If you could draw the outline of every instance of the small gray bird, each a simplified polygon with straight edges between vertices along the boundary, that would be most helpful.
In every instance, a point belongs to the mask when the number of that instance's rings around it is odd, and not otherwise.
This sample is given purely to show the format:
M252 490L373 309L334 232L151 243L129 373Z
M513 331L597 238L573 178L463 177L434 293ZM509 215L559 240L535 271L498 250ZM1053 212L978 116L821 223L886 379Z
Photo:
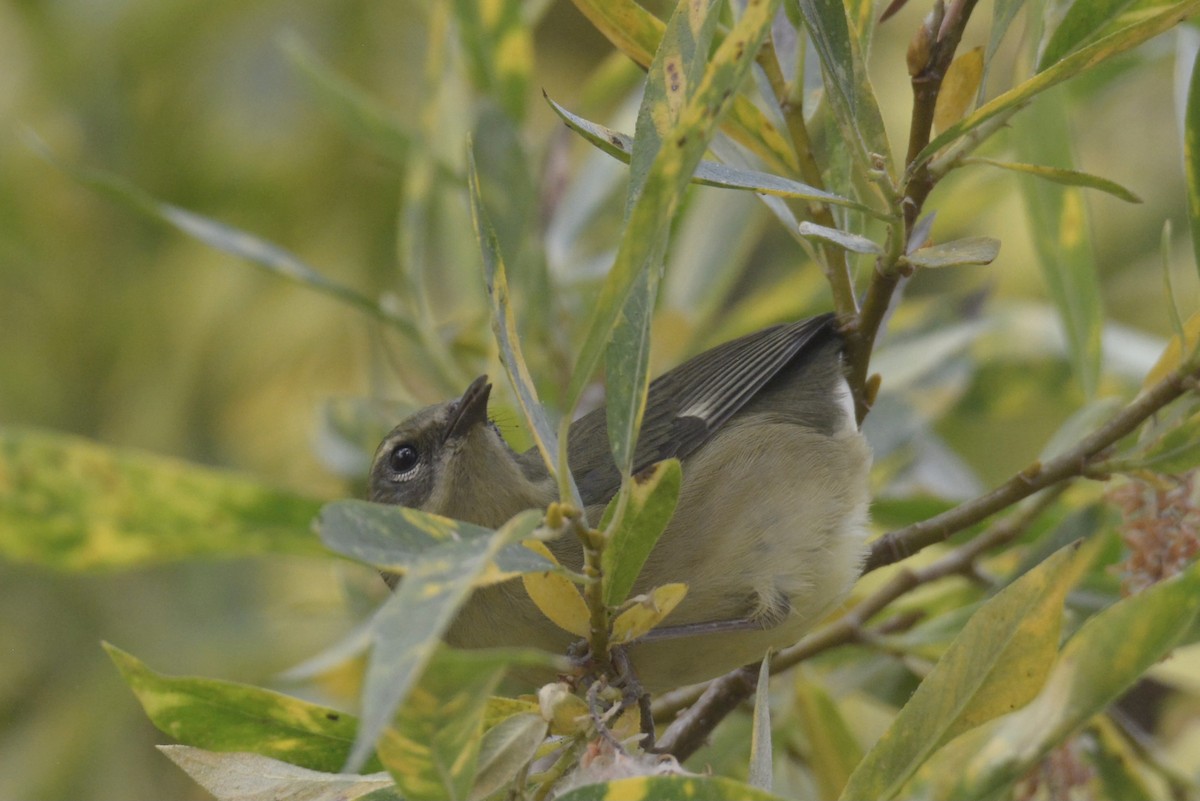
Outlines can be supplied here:
M762 657L767 648L787 646L845 598L860 572L868 521L870 450L859 430L841 359L842 342L832 313L761 330L702 353L651 382L635 457L635 472L670 456L682 460L683 484L674 516L646 563L632 591L637 594L674 581L688 584L688 595L656 632L630 646L630 657L644 687L653 692L706 680ZM421 410L392 430L376 451L370 478L370 498L496 528L521 510L544 507L558 496L536 448L517 455L505 442L486 414L491 384L482 375L457 399ZM516 580L478 589L457 616L445 639L456 647L532 646L563 654L574 638L542 615ZM599 408L570 425L568 461L593 524L621 485L607 439L605 409ZM561 563L577 569L582 562L579 542L562 538L547 544Z

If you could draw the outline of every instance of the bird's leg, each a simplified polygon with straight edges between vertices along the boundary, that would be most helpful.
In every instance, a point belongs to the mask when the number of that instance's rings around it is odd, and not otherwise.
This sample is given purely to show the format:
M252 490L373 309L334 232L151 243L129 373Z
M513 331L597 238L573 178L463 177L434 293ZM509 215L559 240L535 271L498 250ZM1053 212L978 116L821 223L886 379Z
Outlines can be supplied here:
M634 667L625 648L617 645L612 652L613 661L619 672L618 683L623 688L622 708L629 708L636 704L639 716L640 726L643 735L641 745L646 752L653 751L655 744L655 733L650 696L640 684Z

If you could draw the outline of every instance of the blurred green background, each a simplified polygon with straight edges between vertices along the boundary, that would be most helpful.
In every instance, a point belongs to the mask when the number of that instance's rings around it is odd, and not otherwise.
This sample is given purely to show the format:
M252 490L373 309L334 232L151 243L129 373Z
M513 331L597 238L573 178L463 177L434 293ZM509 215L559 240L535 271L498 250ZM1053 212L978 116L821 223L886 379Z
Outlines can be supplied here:
M339 497L357 490L320 459L322 406L332 398L387 397L389 363L372 354L377 335L361 315L145 220L89 191L39 157L20 138L31 128L61 160L111 170L160 198L278 242L338 281L372 296L397 291L397 225L403 169L354 140L315 101L281 47L282 36L296 35L328 65L406 118L422 106L420 75L429 44L428 7L420 2L233 2L229 0L0 1L0 424L45 427L248 473L320 497ZM166 739L152 728L97 644L107 639L162 670L262 683L345 634L380 590L366 570L328 562L273 558L253 561L189 563L108 575L62 575L34 567L0 563L0 799L206 797L150 745ZM1053 96L1068 108L1078 167L1120 182L1145 198L1138 207L1090 192L1095 251L1110 319L1132 330L1121 341L1151 355L1167 332L1159 243L1164 218L1173 221L1172 269L1181 306L1194 310L1199 293L1187 234L1175 86L1175 38L1193 32L1172 32ZM932 199L941 236L992 235L1004 241L999 261L987 268L924 276L908 290L914 299L982 292L1010 301L1046 297L1014 178L974 168L948 180ZM1051 365L1042 389L993 407L984 375L940 431L986 485L1024 463L1079 399L1064 370ZM569 107L610 47L568 3L552 3L536 26L533 84ZM896 148L903 146L910 95L902 52L924 9L913 6L880 29L873 59L875 83ZM763 233L745 250L751 264L794 266L799 251L757 205L747 213ZM533 95L526 140L537 159L559 122ZM568 170L576 170L587 148L573 145ZM482 281L455 290L483 295Z

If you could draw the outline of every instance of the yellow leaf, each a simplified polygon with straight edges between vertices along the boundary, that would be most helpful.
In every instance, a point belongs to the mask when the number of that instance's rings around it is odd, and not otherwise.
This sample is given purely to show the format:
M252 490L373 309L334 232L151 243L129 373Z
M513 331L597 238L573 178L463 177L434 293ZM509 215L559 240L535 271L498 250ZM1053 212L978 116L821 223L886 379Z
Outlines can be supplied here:
M977 47L955 58L948 69L939 92L934 113L934 130L939 133L962 119L973 104L981 80L983 67L983 48Z
M589 611L580 593L572 581L560 573L548 571L540 573L529 573L522 576L526 592L544 615L561 628L579 637L587 637L590 632L590 616ZM527 540L522 545L557 564L557 560L546 546L539 541Z
M1157 383L1171 371L1179 367L1184 359L1184 350L1188 356L1195 352L1200 343L1200 311L1191 315L1183 326L1183 332L1186 343L1186 348L1182 348L1178 334L1169 341L1161 356L1148 373L1143 383L1143 389L1147 389Z
M636 600L633 606L620 614L613 623L612 643L618 645L627 643L642 637L658 625L686 596L687 584L674 583L661 586Z

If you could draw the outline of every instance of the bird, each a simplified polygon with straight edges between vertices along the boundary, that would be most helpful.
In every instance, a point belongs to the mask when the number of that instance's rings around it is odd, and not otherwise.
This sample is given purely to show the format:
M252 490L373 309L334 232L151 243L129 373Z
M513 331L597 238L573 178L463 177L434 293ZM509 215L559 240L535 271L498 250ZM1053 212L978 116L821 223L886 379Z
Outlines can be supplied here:
M686 583L687 596L650 635L626 647L640 684L651 693L704 681L761 658L768 649L789 645L845 599L861 571L868 529L870 449L858 425L843 359L843 340L833 313L764 328L701 353L651 381L634 457L634 474L664 459L678 458L683 470L676 511L647 560L632 590L642 594L668 582ZM487 414L491 383L481 375L456 399L422 409L392 429L378 447L370 470L368 498L495 528L523 510L541 508L558 499L558 486L535 447L520 454L511 449ZM564 654L575 638L540 613L517 580L477 588L445 633L448 645L465 648L527 646ZM597 521L623 480L610 452L603 406L570 423L567 458L589 521ZM558 561L573 570L582 566L582 547L571 537L547 542Z

